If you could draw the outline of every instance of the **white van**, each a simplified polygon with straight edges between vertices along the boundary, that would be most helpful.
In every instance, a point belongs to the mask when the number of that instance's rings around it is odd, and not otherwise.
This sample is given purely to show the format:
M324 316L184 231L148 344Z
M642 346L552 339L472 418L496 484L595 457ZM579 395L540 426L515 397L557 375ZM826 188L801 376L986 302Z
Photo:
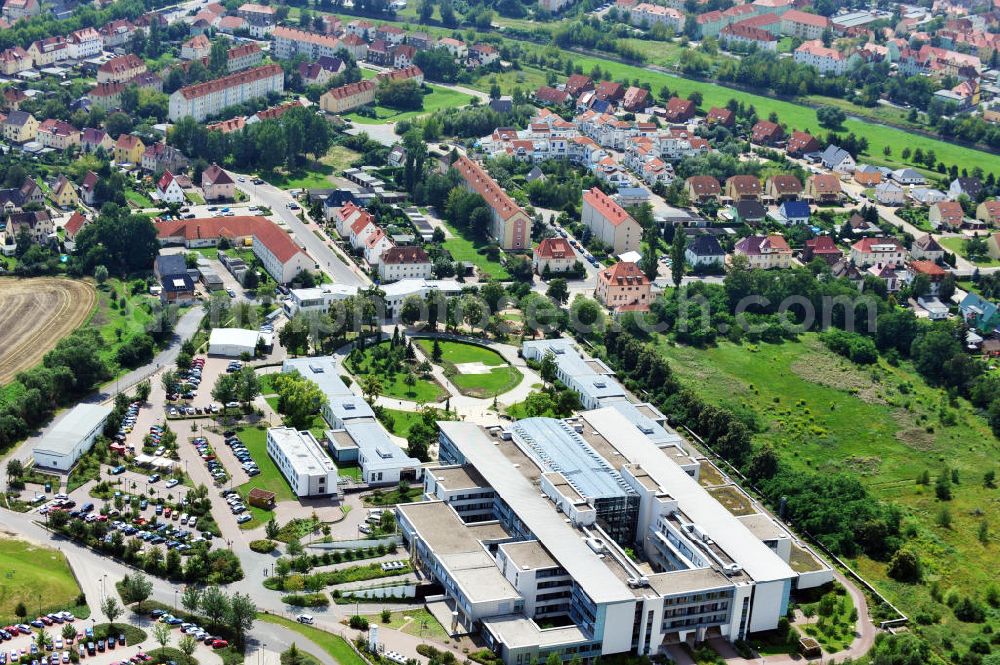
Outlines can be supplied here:
M310 624L310 625L314 623L314 617L310 615L306 614L301 614L296 617L296 621L303 624Z

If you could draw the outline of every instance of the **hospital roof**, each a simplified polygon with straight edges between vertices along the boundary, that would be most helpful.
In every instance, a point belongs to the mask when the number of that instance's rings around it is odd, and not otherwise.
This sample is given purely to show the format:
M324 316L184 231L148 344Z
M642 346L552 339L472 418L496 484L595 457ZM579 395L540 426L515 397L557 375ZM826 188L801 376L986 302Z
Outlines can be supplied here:
M374 413L369 405L359 396L350 391L340 378L335 365L331 357L309 357L288 359L283 362L282 371L298 371L300 375L316 383L327 399L329 409L338 419L346 421L370 418L374 421Z
M390 439L382 425L374 421L347 422L344 428L354 441L359 449L359 456L364 458L363 466L366 470L391 469L402 467L420 467L420 460L408 456Z
M601 457L564 421L553 418L536 417L519 420L510 427L513 438L526 453L535 458L539 465L551 471L560 473L583 498L595 498L622 497L634 493L624 482L617 470Z
M618 580L577 533L539 492L537 488L520 473L514 473L509 462L478 425L464 422L439 422L439 428L460 450L461 454L478 470L497 493L510 507L527 529L539 540L589 597L596 603L610 603L628 601L634 597L625 584Z
M534 621L519 614L498 616L483 620L483 625L494 635L509 648L526 647L552 648L556 646L581 643L590 641L586 635L576 625L542 629Z
M296 473L307 474L325 474L332 473L336 474L337 468L332 459L328 457L311 433L307 431L300 432L286 426L268 429L268 435L282 451Z
M532 570L558 567L558 563L540 542L534 540L503 544L499 546L516 566L523 570Z
M617 410L633 424L637 426L650 440L659 447L670 445L683 446L684 440L678 433L659 424L645 413L632 402L625 400L611 402L609 406ZM645 405L651 409L650 405Z
M674 461L644 440L643 434L619 412L611 407L585 412L582 417L596 430L605 437L628 462L641 465L657 483L677 499L680 510L698 526L755 581L762 582L795 578L795 573L787 564L765 545L741 522L716 500Z
M487 488L489 486L475 468L467 465L458 466L440 467L426 470L435 478L435 480L449 490L470 489Z

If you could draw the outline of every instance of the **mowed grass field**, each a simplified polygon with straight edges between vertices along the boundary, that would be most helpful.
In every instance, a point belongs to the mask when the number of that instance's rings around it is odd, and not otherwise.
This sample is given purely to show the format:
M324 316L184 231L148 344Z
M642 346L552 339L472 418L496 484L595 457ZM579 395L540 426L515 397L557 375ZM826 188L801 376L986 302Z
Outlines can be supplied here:
M375 118L360 115L356 113L351 113L343 116L359 124L382 124L386 122L397 122L403 120L411 120L420 116L430 114L450 108L456 108L468 105L472 99L471 95L448 88L432 84L426 84L431 92L423 96L423 109L413 111L400 111L378 105L374 107L377 117Z
M57 606L61 609L72 609L80 590L64 555L59 551L39 546L16 538L11 533L0 533L0 620L14 619L16 605L23 601L32 617L39 607L48 608Z
M442 353L442 365L448 378L463 394L481 398L492 397L510 391L519 384L523 376L517 369L511 366L495 351L477 345L445 340L439 340ZM463 372L460 365L468 363L480 363L490 368L490 372ZM416 341L429 359L431 357L434 343L432 339L420 339Z
M945 597L950 589L983 600L986 588L997 583L995 567L1000 543L994 534L985 545L977 536L981 523L987 522L993 535L1000 520L1000 491L983 486L983 473L1000 465L1000 446L983 419L963 399L950 407L944 392L929 386L905 363L895 368L883 362L863 369L828 351L812 334L799 341L776 345L737 345L727 342L706 350L674 346L661 339L659 348L685 383L711 402L754 414L763 430L754 440L773 443L787 466L817 472L846 472L859 477L877 497L896 503L904 512L903 526L924 565L925 584L902 584L887 578L886 563L861 557L852 563L910 617L922 612L940 616L942 621L922 628L939 646L947 636L964 649L982 626L957 621L949 608L931 598L930 583L936 583ZM956 469L960 483L952 486L954 499L944 503L935 498L934 479L945 469ZM937 516L946 508L953 519L950 528L940 527ZM917 484L917 477L927 470L932 480L929 486Z
M51 277L40 277L27 279L0 278L0 385L9 383L17 373L38 364L46 352L53 348L57 342L83 324L93 311L97 296L94 287L87 282Z

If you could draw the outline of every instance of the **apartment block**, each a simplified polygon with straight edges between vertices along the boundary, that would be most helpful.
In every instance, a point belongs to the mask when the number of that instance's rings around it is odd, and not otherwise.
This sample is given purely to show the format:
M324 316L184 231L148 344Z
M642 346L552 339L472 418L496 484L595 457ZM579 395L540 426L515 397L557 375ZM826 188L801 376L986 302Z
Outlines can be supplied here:
M277 26L271 34L273 41L273 52L275 57L281 59L289 59L302 54L309 60L316 60L323 56L330 57L335 57L339 49L344 48L340 40L334 36L311 32L285 26Z
M642 233L640 225L617 203L610 197L599 189L595 187L583 193L582 223L590 229L594 236L610 247L615 255L639 249Z
M171 94L169 100L169 117L173 122L189 115L198 121L219 113L228 107L263 97L273 92L281 93L284 89L284 75L281 66L276 64L268 64L203 83L184 87Z
M516 250L529 249L531 242L530 234L531 219L491 176L477 163L463 154L452 166L462 178L467 189L480 195L490 209L492 220L491 235L502 249Z

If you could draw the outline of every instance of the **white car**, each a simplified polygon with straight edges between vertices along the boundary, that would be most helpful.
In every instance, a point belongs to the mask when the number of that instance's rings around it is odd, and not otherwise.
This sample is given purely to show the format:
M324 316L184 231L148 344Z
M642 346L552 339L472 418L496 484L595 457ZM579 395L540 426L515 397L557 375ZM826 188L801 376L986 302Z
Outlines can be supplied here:
M176 479L171 479L165 484L166 488L171 488L177 486L180 482Z
M239 516L236 520L238 524L242 524L246 522L248 522L253 519L251 515L249 514L244 514Z

